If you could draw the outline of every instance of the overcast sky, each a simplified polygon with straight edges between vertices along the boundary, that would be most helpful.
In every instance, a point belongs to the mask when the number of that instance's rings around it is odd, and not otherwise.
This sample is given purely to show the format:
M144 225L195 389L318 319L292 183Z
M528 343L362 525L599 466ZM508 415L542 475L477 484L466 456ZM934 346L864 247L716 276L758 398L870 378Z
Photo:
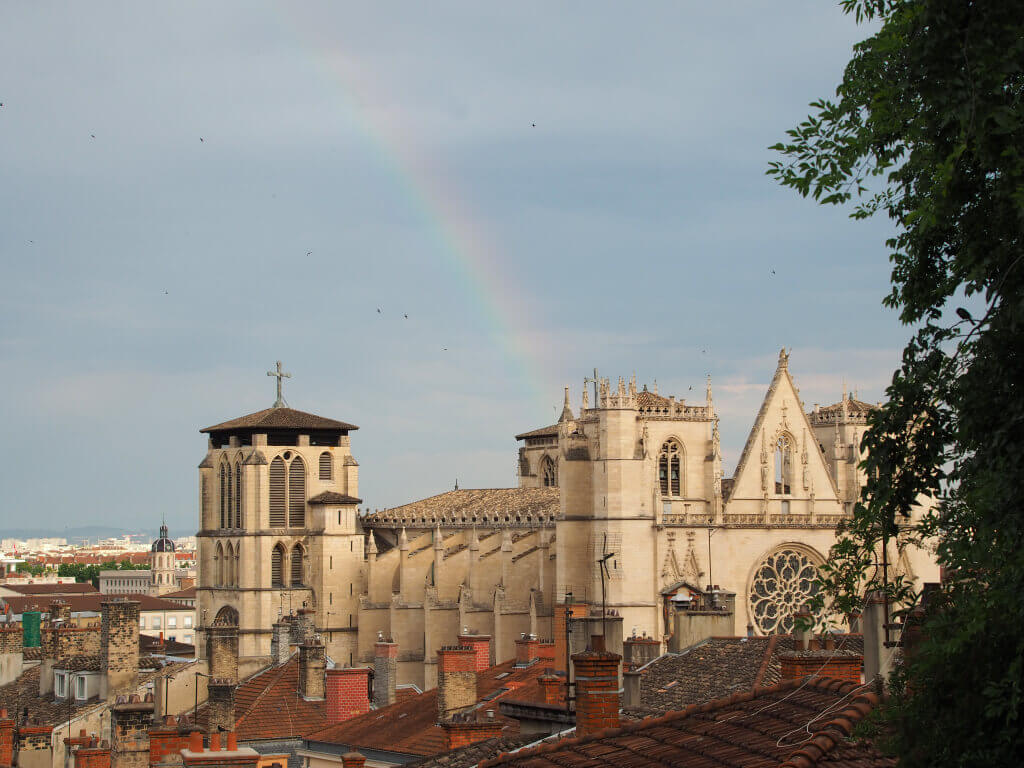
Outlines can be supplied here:
M704 375L713 376L727 474L732 471L783 346L793 348L790 366L808 408L838 400L844 378L865 399L880 399L907 333L879 302L888 289L887 222L856 223L775 186L764 174L772 145L806 114L809 100L833 93L854 42L867 34L833 4L820 2L262 3L9 2L0 6L0 419L0 527L106 524L156 529L163 514L178 535L196 531L197 469L207 447L199 428L272 405L274 381L265 375L278 358L293 375L284 390L290 406L359 424L351 445L360 465L361 496L371 508L400 504L452 488L514 485L517 433L553 422L568 384L577 410L582 378L593 370L658 382L660 393L702 399Z

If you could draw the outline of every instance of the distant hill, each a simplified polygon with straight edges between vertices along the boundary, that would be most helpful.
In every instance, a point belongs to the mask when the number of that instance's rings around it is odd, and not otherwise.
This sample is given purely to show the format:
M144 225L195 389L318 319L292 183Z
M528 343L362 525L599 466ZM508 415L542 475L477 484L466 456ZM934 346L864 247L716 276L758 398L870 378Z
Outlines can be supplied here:
M116 537L132 534L144 534L145 531L98 525L89 525L64 528L10 528L0 527L0 538L14 538L18 539L60 537L65 538L70 542L80 539L96 539Z

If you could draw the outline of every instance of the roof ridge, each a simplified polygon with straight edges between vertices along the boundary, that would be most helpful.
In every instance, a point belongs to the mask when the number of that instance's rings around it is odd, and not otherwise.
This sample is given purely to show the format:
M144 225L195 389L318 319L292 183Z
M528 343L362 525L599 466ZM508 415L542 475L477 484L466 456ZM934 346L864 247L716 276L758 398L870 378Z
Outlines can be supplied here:
M764 678L770 665L773 656L778 643L779 634L774 634L769 636L769 638L764 654L761 665L755 677L754 684L755 688L763 684Z
M252 702L246 711L241 717L236 719L235 726L236 732L240 725L255 711L260 701L267 695L268 691L278 683L284 675L294 657L294 653L285 664L283 664L277 669L277 674L260 692ZM258 677L267 673L273 672L275 668L271 667L256 673L240 683L236 687L236 693L238 688L247 683L253 682Z
M844 739L850 735L857 724L867 716L880 701L879 695L868 689L871 684L867 683L855 686L851 683L830 678L815 678L821 682L815 687L833 689L835 683L843 683L837 690L848 688L846 695L860 689L860 693L850 701L849 705L829 720L825 722L808 738L796 745L797 748L778 768L806 768L817 764L820 759ZM805 728L815 722L815 718L808 722ZM778 742L785 740L784 735Z

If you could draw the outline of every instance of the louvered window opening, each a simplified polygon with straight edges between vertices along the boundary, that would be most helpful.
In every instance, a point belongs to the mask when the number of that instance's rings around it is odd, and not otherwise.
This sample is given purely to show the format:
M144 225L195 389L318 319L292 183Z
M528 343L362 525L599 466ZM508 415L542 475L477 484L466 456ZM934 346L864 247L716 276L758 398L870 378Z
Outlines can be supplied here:
M328 452L322 452L319 457L319 480L332 480L332 455Z
M235 494L234 517L234 528L241 528L241 507L242 485L241 467L236 461L235 468Z
M224 581L224 551L222 546L219 542L217 545L215 557L215 571L216 577L215 581L217 586L223 585Z
M300 547L297 546L293 548L291 555L291 563L290 582L291 586L298 586L303 584L303 553Z
M660 489L663 496L681 496L681 473L680 450L677 443L671 441L664 444L659 457L658 472Z
M288 523L290 527L305 528L305 469L302 457L296 456L292 461L289 467L288 478Z
M222 463L220 469L220 528L226 527L227 502L226 497L228 484L227 473L227 469L226 465Z
M286 523L286 471L284 462L279 456L271 462L269 474L270 479L269 500L269 517L270 527L285 527Z
M203 525L209 525L209 482L208 478L205 474L201 479L201 510Z
M273 587L281 587L285 586L283 580L283 564L284 554L280 546L274 548L272 552L271 575L271 583Z
M226 484L227 492L227 501L225 513L223 516L222 528L227 528L231 527L233 516L234 505L233 482L232 472L230 464L226 466L227 472L227 480Z

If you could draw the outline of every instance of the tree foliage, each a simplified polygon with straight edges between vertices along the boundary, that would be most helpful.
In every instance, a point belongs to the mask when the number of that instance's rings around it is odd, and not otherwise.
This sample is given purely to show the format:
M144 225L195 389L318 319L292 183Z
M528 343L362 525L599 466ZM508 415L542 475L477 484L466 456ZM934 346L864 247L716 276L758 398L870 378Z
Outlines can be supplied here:
M119 561L111 560L98 564L70 563L63 563L58 566L58 576L65 577L74 577L77 582L90 582L98 589L99 583L99 575L101 571L114 570L138 570L149 569L149 564L134 564L126 558Z
M878 588L882 576L876 565L882 542L931 541L947 577L925 624L923 644L897 670L886 715L891 747L905 766L1014 765L1024 751L1024 403L1024 155L1024 4L1019 0L843 0L843 10L878 30L855 47L834 98L812 102L813 113L774 148L781 156L767 171L781 183L824 204L850 204L854 219L886 214L897 229L887 244L892 264L892 291L883 299L913 331L883 405L871 418L862 447L868 479L863 500L829 557L819 606L846 614L857 609L866 586ZM898 579L888 585L892 599L908 604L916 596ZM923 495L938 502L922 516L917 505Z

